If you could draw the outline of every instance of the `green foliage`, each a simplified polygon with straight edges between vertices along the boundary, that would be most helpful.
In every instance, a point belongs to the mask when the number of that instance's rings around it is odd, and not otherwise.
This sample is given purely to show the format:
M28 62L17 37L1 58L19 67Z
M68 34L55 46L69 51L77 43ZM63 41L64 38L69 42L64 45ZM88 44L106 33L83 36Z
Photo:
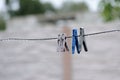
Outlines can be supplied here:
M22 16L32 14L42 14L46 12L47 11L51 11L55 12L57 10L51 5L53 4L47 3L44 4L40 2L40 0L18 0L19 2L19 6L20 6L19 10L15 11L14 12L11 8L12 2L14 0L6 0L6 4L8 8L8 11L11 16Z
M44 13L45 11L43 4L38 1L40 0L20 0L19 5L20 3L20 9L14 13L17 15L22 15L35 14Z
M33 14L44 13L45 12L43 4L38 1L40 0L20 0L20 8L18 13L20 14L18 15L22 15Z
M106 3L104 7L106 8L103 9L102 16L104 17L105 21L110 21L114 19L113 17L112 10L113 7L112 6L110 3Z
M5 2L7 6L10 2L10 0L7 0Z
M101 14L104 20L107 21L111 21L115 19L120 19L120 0L102 0L100 4L101 10Z
M6 23L4 19L0 17L0 31L7 29L6 28Z
M76 11L80 11L83 12L88 11L88 7L86 3L82 2L78 3L72 2L65 2L63 5L62 10L67 12L68 11L74 11L72 12Z

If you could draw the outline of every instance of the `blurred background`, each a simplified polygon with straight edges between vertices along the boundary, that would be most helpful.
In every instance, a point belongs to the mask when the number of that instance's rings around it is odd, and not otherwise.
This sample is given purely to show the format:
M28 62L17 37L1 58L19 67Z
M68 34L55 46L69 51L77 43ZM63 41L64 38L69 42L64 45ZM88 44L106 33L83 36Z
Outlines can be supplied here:
M45 41L1 41L0 44L0 80L120 80L120 55L119 51L120 47L120 33L111 33L107 34L86 37L87 46L89 51L85 54L84 49L79 56L76 51L76 55L70 55L72 51L66 56L67 53L56 53L57 44L57 40ZM4 39L12 37L19 38L43 38L56 37L60 33L68 33L70 36L73 28L79 29L81 27L85 27L85 34L89 33L102 31L116 29L120 29L120 0L0 0L0 39ZM71 49L71 43L69 44L69 48ZM71 39L67 41L72 42Z

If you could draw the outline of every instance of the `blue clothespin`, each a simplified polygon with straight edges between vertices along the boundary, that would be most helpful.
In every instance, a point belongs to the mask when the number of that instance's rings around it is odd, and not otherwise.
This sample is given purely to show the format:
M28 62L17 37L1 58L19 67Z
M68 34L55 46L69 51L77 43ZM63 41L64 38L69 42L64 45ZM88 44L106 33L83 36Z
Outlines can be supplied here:
M81 53L82 48L82 44L83 46L85 51L87 52L88 50L86 43L85 37L84 34L85 36L84 29L85 28L80 28L80 39L79 37L80 49L79 47Z
M77 29L73 29L72 42L72 54L76 53L75 52L75 45L78 53L79 55L80 52L80 48L79 44L78 39Z

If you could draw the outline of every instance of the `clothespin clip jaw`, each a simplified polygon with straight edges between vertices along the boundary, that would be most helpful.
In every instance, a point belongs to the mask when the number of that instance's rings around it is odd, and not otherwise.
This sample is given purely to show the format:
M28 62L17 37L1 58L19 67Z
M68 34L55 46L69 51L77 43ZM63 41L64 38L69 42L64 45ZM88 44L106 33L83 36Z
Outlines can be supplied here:
M79 44L78 39L77 29L73 29L72 42L72 54L76 53L75 52L75 46L79 55L80 51L79 46L80 48Z
M62 52L69 51L69 50L66 39L66 35L64 34L59 34L58 36L57 45L58 43L57 52Z
M73 36L77 37L78 36L77 33L77 29L73 29Z
M63 43L65 50L65 51L69 51L68 44L67 43L67 39L65 34L62 34L62 38L64 42L64 45Z
M84 49L87 53L88 49L86 43L85 37L84 28L80 28L80 36L79 40L80 44L80 52L82 49L82 43L84 48Z

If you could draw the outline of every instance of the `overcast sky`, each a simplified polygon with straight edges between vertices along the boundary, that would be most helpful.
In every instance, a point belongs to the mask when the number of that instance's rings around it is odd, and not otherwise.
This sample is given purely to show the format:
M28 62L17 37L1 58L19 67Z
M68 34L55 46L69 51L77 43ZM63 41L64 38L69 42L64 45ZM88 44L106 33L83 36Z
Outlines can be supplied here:
M6 0L0 0L0 11L3 10L4 5L4 1Z
M71 1L74 1L74 2L80 2L80 1L83 1L87 3L89 7L92 11L97 11L97 8L100 1L100 0L71 0ZM55 7L61 7L63 2L68 1L68 0L40 0L44 2L51 2ZM69 0L70 1L70 0Z
M78 2L83 1L87 3L90 9L90 10L95 11L97 11L98 4L100 0L72 0L70 1ZM54 6L58 8L61 7L63 2L67 1L69 0L40 0L43 2L49 2L53 4ZM0 12L1 10L4 11L5 10L4 1L6 0L0 0Z

